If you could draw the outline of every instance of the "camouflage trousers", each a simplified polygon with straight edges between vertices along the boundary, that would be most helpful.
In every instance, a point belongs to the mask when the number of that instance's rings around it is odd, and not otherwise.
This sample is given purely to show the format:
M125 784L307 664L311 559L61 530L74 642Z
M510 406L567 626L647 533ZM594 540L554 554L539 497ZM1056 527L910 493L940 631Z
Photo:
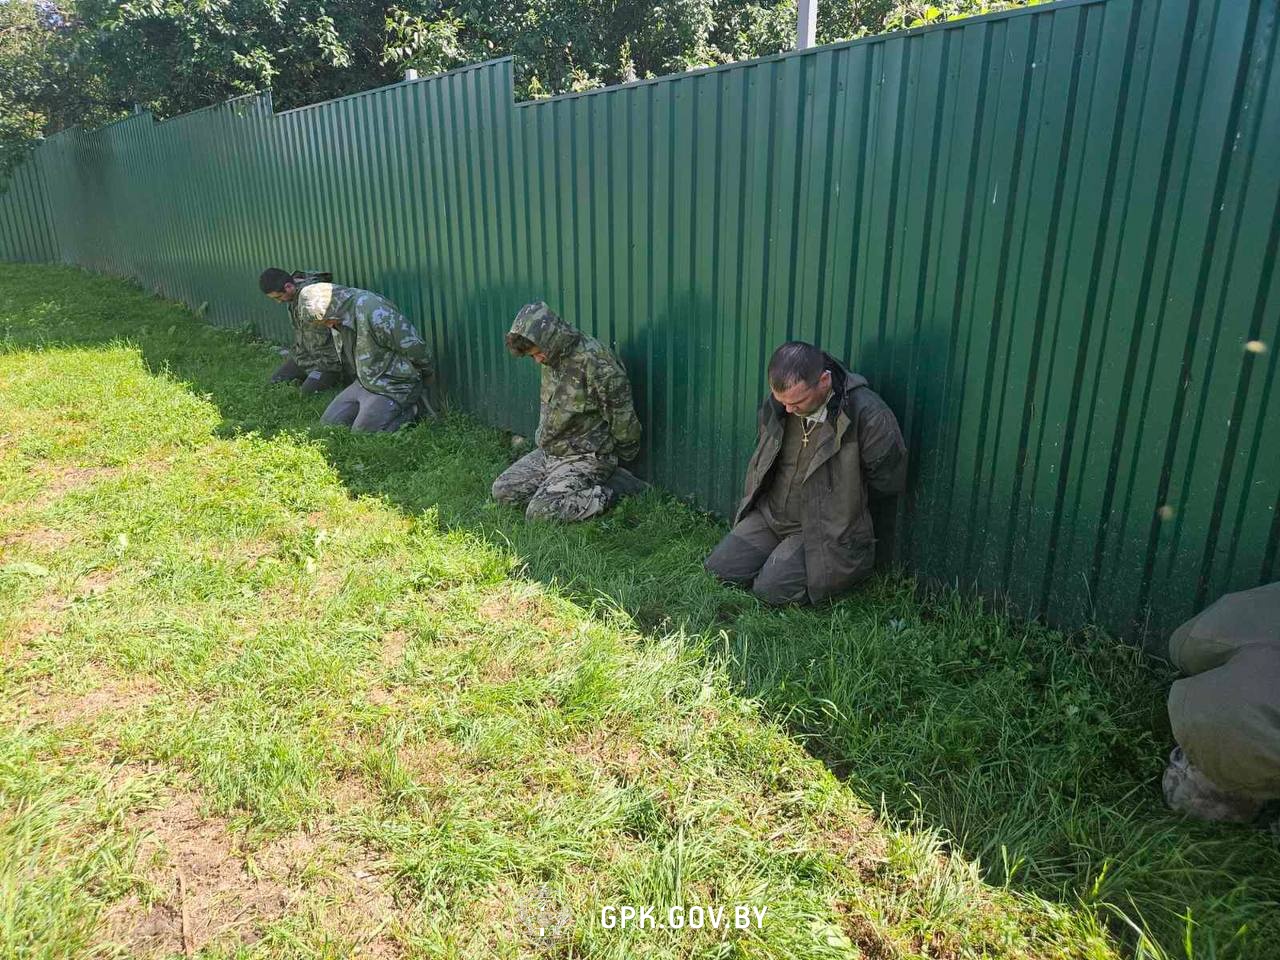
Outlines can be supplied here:
M615 470L616 463L613 459L590 456L559 458L548 456L539 447L514 463L493 482L492 493L495 500L512 505L527 504L526 517L531 520L540 519L567 521L584 520L602 513L612 505L618 495L605 483Z

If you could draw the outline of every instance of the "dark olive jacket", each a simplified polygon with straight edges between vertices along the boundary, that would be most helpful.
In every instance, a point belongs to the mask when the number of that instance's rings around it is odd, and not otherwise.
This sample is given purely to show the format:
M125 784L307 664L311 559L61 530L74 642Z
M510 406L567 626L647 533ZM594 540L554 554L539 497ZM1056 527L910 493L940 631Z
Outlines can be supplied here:
M802 482L801 518L809 597L815 602L847 589L870 574L874 563L876 540L868 507L869 491L896 495L905 489L907 454L897 419L886 403L867 385L867 381L827 355L827 368L832 372L833 390L826 421L815 430L817 447ZM783 440L786 412L769 394L759 408L759 441L747 469L744 495L734 520L739 522L766 492Z

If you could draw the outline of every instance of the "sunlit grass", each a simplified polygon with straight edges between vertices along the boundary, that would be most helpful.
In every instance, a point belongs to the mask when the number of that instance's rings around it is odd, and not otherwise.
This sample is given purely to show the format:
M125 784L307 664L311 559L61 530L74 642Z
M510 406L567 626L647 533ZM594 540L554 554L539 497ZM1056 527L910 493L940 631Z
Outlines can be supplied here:
M1265 833L1188 825L1163 813L1156 786L1165 742L1160 671L1106 638L1018 626L952 594L925 600L903 578L885 577L831 608L775 612L701 574L700 559L722 531L717 522L655 492L577 528L532 525L486 498L489 482L507 461L505 438L460 415L387 437L318 429L319 400L264 383L275 356L266 345L198 324L181 309L123 284L60 268L0 267L0 781L0 955L30 957L181 953L189 946L211 956L590 956L594 957L1113 956L1105 924L1145 955L1241 955L1264 957L1279 936L1280 853ZM769 920L756 932L605 930L593 918L602 904L767 904ZM573 917L563 939L547 944L527 935L519 905L544 893Z

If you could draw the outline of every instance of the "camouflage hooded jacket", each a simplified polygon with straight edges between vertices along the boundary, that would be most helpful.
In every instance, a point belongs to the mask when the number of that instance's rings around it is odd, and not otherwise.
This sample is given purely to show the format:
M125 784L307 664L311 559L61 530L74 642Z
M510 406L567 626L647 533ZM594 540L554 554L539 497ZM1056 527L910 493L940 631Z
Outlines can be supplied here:
M535 442L546 454L556 457L591 455L630 461L639 453L641 426L634 410L630 385L623 366L606 346L563 321L541 301L521 308L510 331L531 341L546 355L547 361L541 368L540 419Z
M342 369L341 358L333 337L327 328L305 320L299 307L302 289L316 282L315 278L304 276L297 280L300 295L287 303L293 332L292 360L304 370L337 373Z
M392 302L377 293L328 283L312 283L300 289L296 301L299 313L308 324L317 325L336 318L343 358L349 358L355 376L366 389L390 398L403 406L413 402L421 393L432 369L429 349L419 332Z

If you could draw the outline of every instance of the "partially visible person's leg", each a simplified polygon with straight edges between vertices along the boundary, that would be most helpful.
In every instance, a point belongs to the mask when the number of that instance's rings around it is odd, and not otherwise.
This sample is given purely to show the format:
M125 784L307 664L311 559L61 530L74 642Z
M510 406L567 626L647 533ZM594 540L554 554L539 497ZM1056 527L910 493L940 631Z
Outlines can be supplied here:
M269 382L271 383L302 382L307 376L307 371L296 363L291 357L287 357L271 376Z
M349 427L353 424L360 412L360 399L363 389L358 383L353 383L338 394L330 402L321 416L321 421L328 425Z
M1167 704L1172 730L1179 746L1166 769L1163 785L1166 801L1173 809L1200 819L1244 822L1253 819L1267 800L1280 797L1280 649L1266 644L1254 644L1237 648L1223 665L1173 683Z
M753 593L764 602L773 605L782 605L808 602L807 583L807 574L802 534L796 533L783 539L771 553L761 569L752 586Z
M365 389L357 383L351 386L359 388L359 413L352 425L353 432L393 432L410 421L414 412L412 407L406 409L389 397Z
M335 371L313 370L306 374L299 391L305 394L313 394L336 388L341 383L341 375Z
M638 496L650 489L650 485L622 466L618 466L606 481L606 485L611 488L619 499L632 496Z
M746 587L751 585L781 541L773 532L759 511L752 510L724 537L704 562L704 568L722 581Z
M604 483L615 469L616 462L593 457L547 458L547 478L530 499L526 512L527 520L543 519L570 522L584 520L604 512L617 500L617 494Z
M536 448L509 466L493 483L491 493L494 499L500 502L513 505L522 505L528 502L545 480L547 473L547 465L546 458L541 449Z

